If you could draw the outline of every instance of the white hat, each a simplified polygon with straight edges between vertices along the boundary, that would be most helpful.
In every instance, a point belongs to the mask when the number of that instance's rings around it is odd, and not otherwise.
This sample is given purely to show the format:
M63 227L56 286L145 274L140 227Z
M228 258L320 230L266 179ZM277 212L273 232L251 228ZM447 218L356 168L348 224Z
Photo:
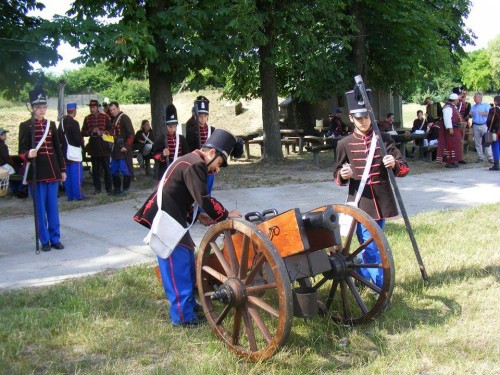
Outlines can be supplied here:
M457 94L456 93L452 93L451 95L450 93L449 100L457 100L459 98Z

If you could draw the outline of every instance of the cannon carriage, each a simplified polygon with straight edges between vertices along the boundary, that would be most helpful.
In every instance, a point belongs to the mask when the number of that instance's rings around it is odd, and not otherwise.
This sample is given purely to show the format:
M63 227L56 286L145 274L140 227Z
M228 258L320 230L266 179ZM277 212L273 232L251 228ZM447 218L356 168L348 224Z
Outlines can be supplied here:
M246 220L230 219L213 225L203 237L197 257L196 276L201 305L212 330L229 348L241 356L253 360L261 360L267 358L286 342L291 330L293 316L307 318L320 314L341 324L355 325L367 323L382 313L389 302L392 293L394 280L394 264L388 243L381 229L372 218L358 208L342 204L324 206L305 213L293 209L279 214L273 210L246 214ZM377 264L360 264L359 256L364 248L373 241L380 251L381 262ZM378 286L360 275L359 268L381 269L383 276L383 284ZM360 244L356 236L357 222L364 224L371 236L369 240ZM339 222L340 214L351 219L346 232L341 234Z

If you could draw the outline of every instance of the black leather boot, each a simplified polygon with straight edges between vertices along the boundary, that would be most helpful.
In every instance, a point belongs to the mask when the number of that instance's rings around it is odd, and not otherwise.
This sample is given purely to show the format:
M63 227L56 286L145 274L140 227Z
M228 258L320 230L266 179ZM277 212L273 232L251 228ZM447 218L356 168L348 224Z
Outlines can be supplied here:
M126 174L123 178L123 193L126 194L130 188L131 182L132 177L130 176L126 176Z
M121 193L121 181L120 176L116 176L114 175L112 176L114 191L112 192L116 195L122 194Z

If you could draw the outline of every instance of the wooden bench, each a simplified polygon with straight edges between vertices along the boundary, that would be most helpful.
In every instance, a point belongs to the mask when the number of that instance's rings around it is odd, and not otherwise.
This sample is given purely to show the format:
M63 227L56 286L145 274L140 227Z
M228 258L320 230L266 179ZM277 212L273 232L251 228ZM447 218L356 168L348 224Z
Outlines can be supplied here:
M432 162L432 157L434 152L437 152L437 145L431 145L429 146L419 146L419 159L423 159L425 158L427 162Z
M330 144L322 144L324 145L314 146L307 146L305 147L307 151L311 152L313 155L313 161L315 165L319 167L319 155L321 151L332 150L334 150L334 163L336 159L335 149L336 151L336 145Z
M290 153L290 145L294 146L294 147L298 145L298 143L299 143L297 139L291 139L284 137L286 138L281 139L281 142L282 146L285 146L287 154L289 155ZM261 156L263 152L263 145L264 141L262 137L258 137L248 141L248 144L257 144L260 146L261 150Z

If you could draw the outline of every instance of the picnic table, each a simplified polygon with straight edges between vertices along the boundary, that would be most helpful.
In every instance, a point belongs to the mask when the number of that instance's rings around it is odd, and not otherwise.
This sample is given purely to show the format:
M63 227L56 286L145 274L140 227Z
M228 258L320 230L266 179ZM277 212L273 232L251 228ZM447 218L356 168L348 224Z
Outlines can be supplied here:
M398 147L404 159L405 158L406 160L406 144L415 140L420 140L424 139L426 135L424 134L417 134L406 132L404 133L395 135L391 135L391 136L395 142L399 145Z
M304 137L305 131L302 129L280 129L280 133L283 139L286 140L295 140L298 142L299 150L299 154L303 153L304 141ZM295 151L295 150L294 144L292 150Z

